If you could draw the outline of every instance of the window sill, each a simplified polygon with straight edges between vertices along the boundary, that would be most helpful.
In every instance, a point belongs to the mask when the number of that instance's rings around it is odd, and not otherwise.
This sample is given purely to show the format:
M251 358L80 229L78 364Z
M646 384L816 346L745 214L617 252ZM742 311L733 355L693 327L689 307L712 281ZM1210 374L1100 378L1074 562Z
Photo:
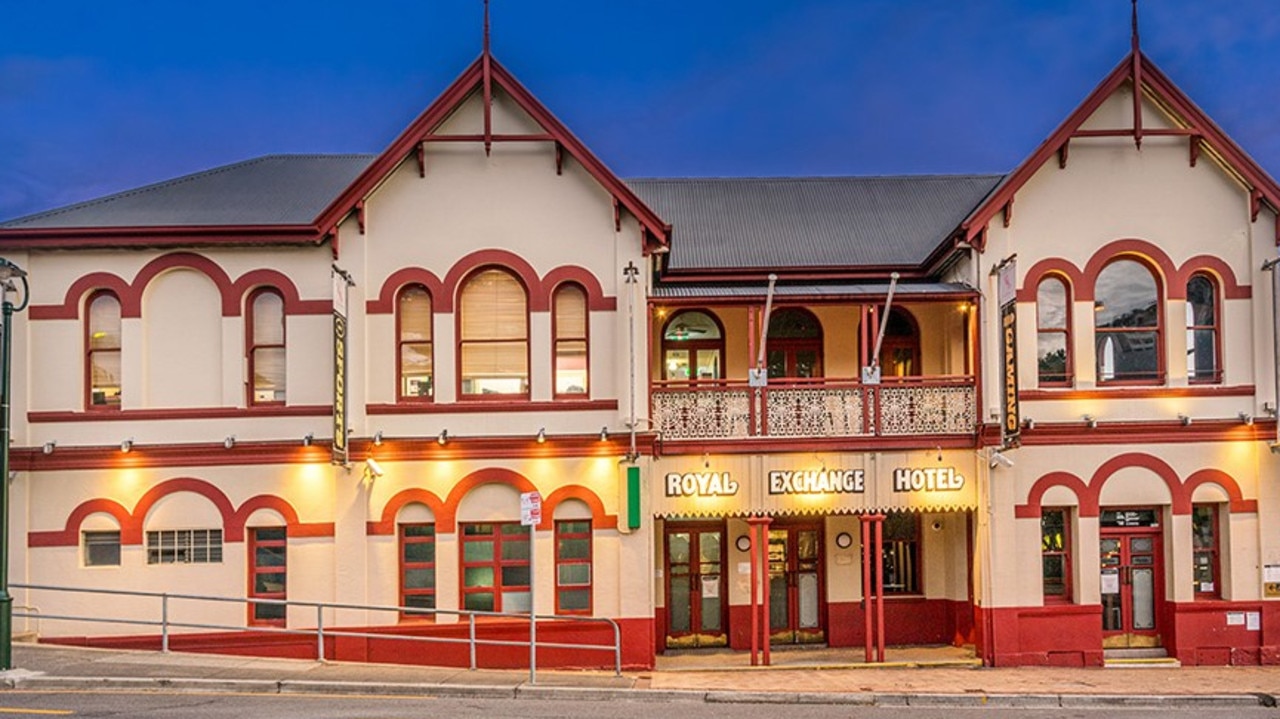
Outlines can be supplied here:
M330 405L256 405L248 407L224 407L104 410L72 411L32 411L27 414L28 421L32 423L71 422L88 422L110 420L169 420L301 416L323 416L333 413Z
M1069 388L1055 389L1046 388L1022 390L1018 393L1021 400L1111 399L1132 399L1178 397L1201 397L1250 396L1256 394L1256 387L1252 385L1225 386L1221 385L1195 385L1180 387L1119 385L1110 384L1091 389L1073 389Z
M486 400L480 401L464 400L454 403L425 403L421 402L389 404L372 404L366 406L366 412L371 415L422 414L462 414L478 412L540 412L618 410L618 400L562 400L538 401L514 399Z

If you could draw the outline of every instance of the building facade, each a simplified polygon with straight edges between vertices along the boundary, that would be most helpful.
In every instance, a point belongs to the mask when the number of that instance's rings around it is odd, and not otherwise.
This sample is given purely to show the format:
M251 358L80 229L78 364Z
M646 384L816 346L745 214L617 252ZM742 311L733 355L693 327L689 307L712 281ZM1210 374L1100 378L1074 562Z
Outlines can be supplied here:
M11 580L26 586L193 593L343 606L174 603L171 619L192 624L457 633L469 610L612 619L621 628L624 664L650 667L655 654L693 647L908 644L970 644L988 665L1101 665L1106 650L1156 647L1185 664L1280 663L1280 499L1277 495L1275 297L1264 263L1277 257L1280 188L1136 48L1021 165L1006 175L621 181L486 51L379 155L269 156L0 224L0 251L30 274L30 309L14 318ZM154 607L136 599L21 587L14 601L45 616L155 618ZM76 620L30 619L18 624L51 641L147 642L151 630ZM334 649L344 659L461 662L449 649L411 655L370 641ZM190 628L186 641L288 653L289 645ZM520 503L532 491L542 498L542 515L531 527ZM604 631L589 622L550 630L563 639ZM564 665L609 664L565 653Z

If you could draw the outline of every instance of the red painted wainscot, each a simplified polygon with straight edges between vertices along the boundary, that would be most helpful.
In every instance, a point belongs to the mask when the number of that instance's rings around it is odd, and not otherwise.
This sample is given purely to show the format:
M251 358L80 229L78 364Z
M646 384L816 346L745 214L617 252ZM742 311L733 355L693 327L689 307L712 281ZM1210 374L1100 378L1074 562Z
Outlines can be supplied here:
M1101 605L1072 605L1064 604L1044 607L1020 607L987 609L975 608L975 646L985 665L998 667L1021 666L1103 666Z
M1170 656L1176 657L1184 666L1197 665L1280 665L1280 604L1273 602L1202 601L1180 603L1166 602L1161 620L1165 628L1164 643ZM1250 630L1245 619L1249 613L1258 613L1260 621L1259 629ZM1235 621L1245 623L1229 623L1229 613Z
M326 659L338 661L469 667L468 624L439 624L424 622L393 626L331 628L336 631L407 634L464 640L457 643L433 643L391 638L326 637L325 645ZM229 632L170 635L170 649L175 651L246 656L306 659L316 659L315 635ZM645 618L618 620L622 642L622 667L629 670L652 669L653 623ZM549 620L538 624L538 643L568 643L612 647L612 630L605 624L568 625ZM538 667L548 669L613 669L615 657L610 649L595 650L542 648L538 650ZM104 637L65 637L42 639L43 643L159 651L162 642L158 635ZM477 647L477 667L483 669L527 669L530 654L526 646L482 646ZM501 620L477 622L477 639L528 642L528 623Z

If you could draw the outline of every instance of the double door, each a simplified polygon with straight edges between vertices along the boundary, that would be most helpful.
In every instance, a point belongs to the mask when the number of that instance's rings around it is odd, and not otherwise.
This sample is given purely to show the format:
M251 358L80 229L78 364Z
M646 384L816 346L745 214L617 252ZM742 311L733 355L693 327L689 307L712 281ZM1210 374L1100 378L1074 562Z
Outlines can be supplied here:
M768 535L769 588L771 641L777 643L821 643L826 641L824 616L821 535L819 526L815 524L770 527Z
M667 527L665 534L667 631L666 646L670 648L687 648L725 646L728 642L725 627L726 590L723 569L723 529L719 527L677 527Z
M1101 599L1103 611L1103 648L1126 648L1155 647L1161 645L1159 619L1164 585L1159 531L1145 530L1103 530L1100 536Z

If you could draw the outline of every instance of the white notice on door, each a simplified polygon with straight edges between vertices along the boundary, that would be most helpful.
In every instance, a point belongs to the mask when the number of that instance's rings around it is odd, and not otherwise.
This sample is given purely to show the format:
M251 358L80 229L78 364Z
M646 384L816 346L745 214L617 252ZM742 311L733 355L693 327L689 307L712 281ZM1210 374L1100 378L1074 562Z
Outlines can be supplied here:
M719 575L706 575L702 576L701 593L702 599L712 599L719 598L720 594L720 579Z
M1100 592L1103 594L1118 594L1120 591L1119 573L1105 573L1101 575L1101 585Z
M1249 631L1260 631L1260 612L1248 612L1246 615L1246 629Z
M1245 616L1244 612L1226 612L1226 624L1229 626L1243 626L1245 623Z

